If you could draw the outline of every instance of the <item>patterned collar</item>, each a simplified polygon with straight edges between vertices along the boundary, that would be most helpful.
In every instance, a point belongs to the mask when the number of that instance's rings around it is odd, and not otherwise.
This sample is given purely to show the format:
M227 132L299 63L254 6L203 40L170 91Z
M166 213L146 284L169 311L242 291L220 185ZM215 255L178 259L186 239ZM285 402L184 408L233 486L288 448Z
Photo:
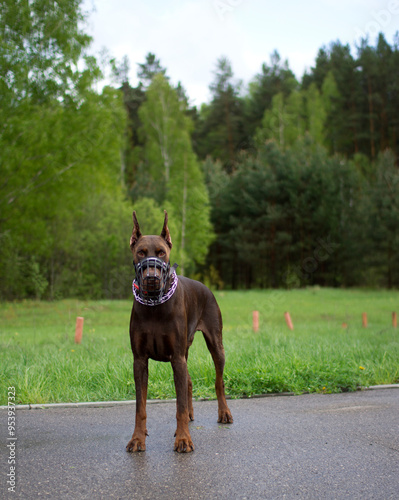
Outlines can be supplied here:
M169 300L173 295L177 287L178 281L178 277L174 271L171 275L170 287L167 293L163 295L160 299L156 298L150 298L145 299L141 298L138 292L139 287L138 286L136 279L134 279L132 285L132 289L135 300L141 304L149 306L154 306L159 305Z

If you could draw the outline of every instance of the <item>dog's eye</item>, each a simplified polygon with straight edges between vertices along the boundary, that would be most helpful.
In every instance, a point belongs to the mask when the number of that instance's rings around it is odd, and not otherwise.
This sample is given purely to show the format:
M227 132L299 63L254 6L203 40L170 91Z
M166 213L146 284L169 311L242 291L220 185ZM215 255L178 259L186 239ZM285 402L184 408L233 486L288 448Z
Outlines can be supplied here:
M161 250L161 251L158 252L158 257L159 257L161 258L165 256L166 254L165 252Z
M138 257L141 257L139 258L145 257L145 252L142 250L141 250L137 252Z

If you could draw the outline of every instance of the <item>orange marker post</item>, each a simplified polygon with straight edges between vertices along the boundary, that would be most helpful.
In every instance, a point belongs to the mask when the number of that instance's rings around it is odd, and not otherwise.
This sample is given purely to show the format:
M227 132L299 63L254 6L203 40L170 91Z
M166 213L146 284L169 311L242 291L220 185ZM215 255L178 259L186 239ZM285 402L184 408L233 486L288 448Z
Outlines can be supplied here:
M83 328L84 318L82 317L77 317L76 320L75 338L75 342L76 344L80 344L82 339L83 332Z
M289 312L285 312L285 318L287 325L290 330L293 330L294 328Z
M395 328L397 328L397 314L396 312L392 312L392 326Z
M364 313L362 313L362 326L365 328L367 328L368 323L367 319L367 315L364 311Z
M256 334L258 332L259 328L259 311L254 310L252 315L253 323L253 330Z

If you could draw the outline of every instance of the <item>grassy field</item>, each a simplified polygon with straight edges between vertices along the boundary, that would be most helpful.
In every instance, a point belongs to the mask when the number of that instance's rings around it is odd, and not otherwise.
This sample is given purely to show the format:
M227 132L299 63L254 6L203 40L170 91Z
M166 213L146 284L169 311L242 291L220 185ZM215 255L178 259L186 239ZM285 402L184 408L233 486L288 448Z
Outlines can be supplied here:
M219 292L215 294L222 310L224 322L224 342L226 353L225 381L227 394L233 397L274 392L331 392L350 391L369 385L399 383L399 329L392 328L391 315L395 309L399 314L399 292L322 289L313 288L304 290ZM0 304L0 379L1 385L0 404L7 404L7 387L15 386L18 403L70 402L135 399L131 353L128 332L131 301L89 301L65 300L57 302L28 302ZM201 333L197 333L189 358L189 370L193 380L195 397L214 397L214 368ZM169 363L150 362L149 399L175 397L171 367ZM84 316L85 320L82 345L73 344L76 316ZM252 312L255 308L260 311L260 329L255 335L252 330ZM284 311L289 311L295 327L294 331L288 330L284 318ZM361 312L368 313L368 328L361 328Z

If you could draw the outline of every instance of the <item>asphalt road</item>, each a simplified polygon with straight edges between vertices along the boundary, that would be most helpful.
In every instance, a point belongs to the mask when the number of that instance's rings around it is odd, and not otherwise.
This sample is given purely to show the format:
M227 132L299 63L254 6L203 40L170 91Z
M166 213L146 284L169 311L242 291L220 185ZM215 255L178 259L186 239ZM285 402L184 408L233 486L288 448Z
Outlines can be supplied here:
M195 402L195 421L189 425L196 449L193 453L182 455L173 451L175 424L175 406L173 402L148 405L148 425L147 452L129 455L124 448L132 434L135 405L101 408L81 408L29 410L16 410L16 493L7 493L8 457L6 411L0 410L1 468L0 498L101 499L105 498L128 499L309 499L399 499L399 389L385 389L335 395L309 395L228 401L235 420L232 426L217 424L217 402Z

